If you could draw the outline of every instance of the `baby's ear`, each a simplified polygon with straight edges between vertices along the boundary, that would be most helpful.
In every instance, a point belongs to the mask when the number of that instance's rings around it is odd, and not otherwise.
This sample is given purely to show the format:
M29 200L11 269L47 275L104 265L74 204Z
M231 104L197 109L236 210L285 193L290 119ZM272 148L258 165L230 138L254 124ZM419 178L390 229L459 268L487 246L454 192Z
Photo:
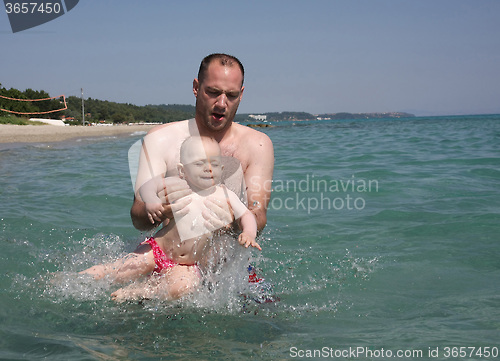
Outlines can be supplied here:
M177 168L179 176L181 179L185 179L185 174L184 167L182 163L178 163Z

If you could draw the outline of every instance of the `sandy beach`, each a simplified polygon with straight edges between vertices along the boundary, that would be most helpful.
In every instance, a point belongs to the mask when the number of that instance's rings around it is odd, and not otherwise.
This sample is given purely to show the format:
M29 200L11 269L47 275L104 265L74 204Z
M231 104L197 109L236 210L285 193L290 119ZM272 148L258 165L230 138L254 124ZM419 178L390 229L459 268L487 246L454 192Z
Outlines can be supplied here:
M37 125L22 125L0 124L0 143L22 143L55 142L86 137L114 136L131 134L137 132L146 132L155 125L126 125L104 126L71 126Z

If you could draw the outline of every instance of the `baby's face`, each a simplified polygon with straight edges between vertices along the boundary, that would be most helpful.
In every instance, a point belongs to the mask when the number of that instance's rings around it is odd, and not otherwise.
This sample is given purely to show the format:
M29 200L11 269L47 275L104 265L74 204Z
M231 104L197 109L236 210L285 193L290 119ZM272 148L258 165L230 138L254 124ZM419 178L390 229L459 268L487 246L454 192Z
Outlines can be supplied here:
M221 155L219 146L215 143L211 142L203 142L203 146L199 143L189 149L185 159L185 164L183 164L185 177L187 182L194 191L199 190L207 189L221 182L222 170Z

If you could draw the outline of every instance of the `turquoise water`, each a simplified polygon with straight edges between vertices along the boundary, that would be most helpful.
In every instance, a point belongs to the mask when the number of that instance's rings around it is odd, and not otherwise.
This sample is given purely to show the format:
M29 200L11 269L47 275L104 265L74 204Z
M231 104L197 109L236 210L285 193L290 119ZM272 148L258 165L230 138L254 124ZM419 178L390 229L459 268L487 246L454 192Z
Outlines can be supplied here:
M235 292L234 283L194 300L170 304L151 301L140 304L116 304L108 298L113 286L78 278L76 272L95 263L111 259L133 249L144 236L132 227L129 216L132 192L126 153L139 136L84 140L68 143L4 146L0 152L0 242L1 248L0 359L53 360L153 360L198 359L202 360L379 359L492 359L500 346L500 116L457 116L380 120L280 123L277 127L264 129L274 142L276 163L268 225L261 237L262 253L253 252L252 261L273 288L280 301L272 304L247 303Z

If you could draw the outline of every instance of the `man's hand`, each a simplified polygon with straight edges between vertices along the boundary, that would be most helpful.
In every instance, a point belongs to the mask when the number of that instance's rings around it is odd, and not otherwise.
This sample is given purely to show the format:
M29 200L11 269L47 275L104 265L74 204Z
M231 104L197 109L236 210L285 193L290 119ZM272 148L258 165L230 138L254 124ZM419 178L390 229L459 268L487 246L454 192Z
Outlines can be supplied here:
M203 210L202 214L205 220L205 227L211 232L224 228L229 229L234 219L232 212L230 210L230 206L227 201L221 201L215 198L209 196L203 201L207 209Z

